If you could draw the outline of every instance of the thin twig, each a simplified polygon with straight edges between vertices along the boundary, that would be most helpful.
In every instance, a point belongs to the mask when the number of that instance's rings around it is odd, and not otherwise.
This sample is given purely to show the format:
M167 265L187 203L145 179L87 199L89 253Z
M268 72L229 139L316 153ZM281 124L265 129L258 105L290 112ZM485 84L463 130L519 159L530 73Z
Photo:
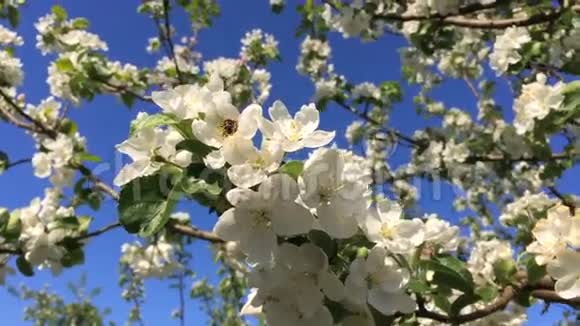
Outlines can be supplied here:
M165 33L163 33L163 28L160 28L160 34L163 36L162 39L167 42L167 47L166 47L168 54L172 59L174 63L179 81L182 82L184 81L182 72L179 67L177 59L175 53L175 47L172 39L171 32L170 15L169 17L170 9L169 0L163 0L163 9L164 27Z

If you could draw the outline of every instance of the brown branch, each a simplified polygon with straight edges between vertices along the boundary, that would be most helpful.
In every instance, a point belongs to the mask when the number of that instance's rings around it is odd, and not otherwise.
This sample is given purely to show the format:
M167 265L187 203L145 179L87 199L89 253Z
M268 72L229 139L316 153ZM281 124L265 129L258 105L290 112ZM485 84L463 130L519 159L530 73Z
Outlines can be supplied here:
M123 85L117 85L110 82L111 81L97 79L97 81L101 83L106 87L107 87L109 91L121 94L124 93L129 94L134 97L144 102L152 102L152 101L151 97L140 94L132 90L128 87Z
M177 59L175 53L175 47L172 40L171 31L170 16L169 18L170 7L169 0L163 0L163 17L164 23L163 28L159 23L157 24L162 41L166 42L167 46L166 45L166 50L171 58L175 66L178 79L181 83L184 81L182 72L179 67Z
M5 167L7 169L31 162L31 159L21 159L11 162L9 160L9 164Z
M465 15L474 14L485 9L493 9L498 3L492 3L487 5L477 5L467 6L459 9L458 12L446 15L442 15L436 13L428 15L388 14L377 16L374 18L381 20L407 22L405 21L433 20L445 25L452 25L462 27L482 29L502 29L513 26L518 26L522 27L540 24L555 21L564 13L565 9L552 10L544 13L540 13L527 17L520 17L494 20L490 19L469 18L461 17ZM569 8L580 13L580 5L575 5Z
M535 298L540 299L548 303L559 303L568 305L572 306L576 308L580 308L580 297L569 299L565 299L561 297L555 292L550 290L542 289L532 290L531 295Z
M196 227L189 225L173 224L168 225L170 229L180 234L204 240L215 243L225 243L225 241L220 238L212 232L202 230Z
M367 114L361 112L355 108L350 106L342 101L335 101L340 107L350 112L377 127L382 127L382 123L374 119ZM391 135L392 135L398 139L401 140L414 147L420 147L418 148L424 147L422 143L410 137L405 135L397 130L393 129L388 129L382 128L384 129L380 130Z
M498 2L493 2L487 4L475 3L465 6L461 7L455 12L449 13L444 15L439 13L431 13L426 15L408 14L403 14L389 13L376 17L382 19L387 20L391 20L404 22L415 21L438 19L438 20L459 16L478 13L485 10L496 8Z
M118 221L114 223L110 224L102 228L88 233L77 237L73 238L73 240L82 240L87 239L98 236L107 232L115 229L121 227L121 225Z
M17 113L23 117L32 124L32 126L28 125L29 126L23 125L20 127L30 130L34 130L50 136L51 138L55 138L58 133L50 129L45 126L39 121L30 116L25 110L18 105L12 98L1 89L0 90L0 95ZM11 115L6 113L3 109L3 113L8 117ZM12 116L13 119L20 120L15 117Z

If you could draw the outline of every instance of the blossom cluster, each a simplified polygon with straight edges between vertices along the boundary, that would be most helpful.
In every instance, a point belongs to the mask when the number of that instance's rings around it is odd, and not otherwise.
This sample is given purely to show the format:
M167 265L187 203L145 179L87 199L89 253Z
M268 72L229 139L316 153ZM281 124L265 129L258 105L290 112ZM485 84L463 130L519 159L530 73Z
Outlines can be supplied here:
M580 215L572 213L569 207L560 204L550 208L547 212L547 218L539 220L532 231L534 242L527 246L526 251L535 255L535 260L538 265L546 265L548 274L553 278L556 279L555 290L562 298L568 299L580 296L580 253L576 250L580 245Z
M122 247L122 255L120 261L128 265L136 276L143 279L152 277L161 278L171 275L181 267L175 256L175 247L163 237L161 237L155 241L145 246L138 242L132 243L125 243Z
M19 58L14 56L13 47L19 46L23 45L23 39L14 32L0 24L0 87L5 87L9 88L14 87L18 87L22 83L24 76L22 69L22 63Z
M231 207L221 215L213 231L221 238L234 244L251 267L249 279L254 291L243 313L262 312L269 321L279 324L285 319L291 324L296 321L316 321L331 325L333 321L324 301L325 297L348 307L356 320L365 310L364 319L371 320L367 302L387 316L397 312L412 313L416 306L406 290L410 272L389 256L395 254L411 257L420 246L427 246L435 253L454 252L459 244L459 229L433 216L422 219L404 219L401 207L385 199L377 207L369 206L371 178L368 167L363 159L348 151L321 147L331 142L335 133L318 130L319 112L313 104L305 105L292 117L283 103L277 100L269 109L270 119L264 118L260 105L252 104L238 112L220 77L212 75L206 85L188 85L154 93L153 98L169 120L153 127L147 125L155 116L140 116L133 124L135 133L118 148L132 157L134 162L124 168L116 180L119 185L154 173L166 164L184 168L196 159L211 169L226 169L226 174L235 187L227 192L226 197ZM362 235L373 245L368 253L351 261L344 282L329 266L330 259L322 249L310 243L294 244L289 239L307 237L317 229L333 239L349 239ZM175 127L183 121L190 123L193 137L211 149L205 156L198 158L183 154L186 160L175 160L180 155L177 144L184 140ZM286 172L283 162L286 156L305 148L317 148L304 163L297 175ZM261 133L262 143L259 150L254 144L258 129ZM358 295L345 297L345 291ZM304 302L305 296L313 301Z

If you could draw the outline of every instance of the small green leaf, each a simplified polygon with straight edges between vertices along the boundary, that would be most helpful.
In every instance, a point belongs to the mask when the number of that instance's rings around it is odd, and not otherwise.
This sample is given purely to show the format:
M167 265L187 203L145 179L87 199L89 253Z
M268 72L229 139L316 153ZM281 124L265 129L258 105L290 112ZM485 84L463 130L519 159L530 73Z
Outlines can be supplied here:
M8 168L10 163L7 154L4 152L0 151L0 175Z
M130 135L132 135L142 129L149 128L154 128L159 126L168 125L173 125L179 122L172 116L167 114L156 114L152 115L146 116L135 121L131 124Z
M512 259L502 259L494 263L493 267L495 276L498 282L502 284L507 284L511 283L515 274L517 270L515 263Z
M436 306L444 312L449 313L450 309L451 309L451 305L449 301L449 296L445 294L439 294L432 297Z
M22 274L29 277L34 275L34 271L33 268L29 262L23 257L25 256L19 256L16 261L16 265L21 274Z
M331 259L337 254L337 250L338 248L336 242L331 238L324 232L319 230L313 230L308 233L308 237L311 242L323 250L327 256Z
M17 27L20 21L20 15L19 10L15 7L9 5L7 8L8 15L8 19L12 27Z
M433 260L425 260L420 262L420 265L429 270L435 271L434 272L432 283L441 286L456 289L461 291L465 293L469 293L473 292L473 284L472 280L466 278L460 273L447 266L444 265L437 261Z
M473 283L473 277L471 273L467 268L465 262L461 260L454 256L447 255L436 256L436 260L443 265L452 269L463 276L467 280L471 283Z
M125 93L121 93L120 97L122 102L129 108L130 108L134 105L135 101L135 97L134 95L130 93L124 92Z
M210 147L204 144L197 140L191 139L187 139L177 144L176 149L179 150L186 150L190 152L196 156L200 159L204 157L212 151L212 147Z
M86 152L81 152L83 153L79 153L75 154L75 158L80 162L86 161L89 162L93 162L97 163L102 161L100 157L97 156Z
M67 58L59 58L59 59L55 61L56 66L59 72L68 73L66 72L71 72L75 70L75 68L71 60Z
M10 239L16 239L20 236L21 230L20 210L16 210L11 213L7 224L5 228L4 235L5 238Z
M185 179L181 182L181 188L184 193L192 195L192 194L203 193L208 194L214 196L219 196L222 190L220 186L216 183L208 184L205 180L201 179L197 179L193 177Z
M92 218L88 216L79 216L78 219L79 228L78 226L78 232L83 233L87 232L89 228Z
M296 180L302 174L304 163L301 161L289 161L281 167L280 167L279 171L282 173L288 174L289 175Z
M484 302L488 303L493 301L498 295L498 290L495 286L489 285L490 286L481 287L476 289L475 292Z
M408 282L407 287L408 289L415 293L422 294L424 294L430 292L431 290L430 286L424 281L422 280L412 279Z
M527 254L519 260L521 264L525 265L527 270L527 276L529 284L534 284L541 280L546 274L546 267L538 265L535 260L535 255Z
M72 250L68 250L65 254L61 260L61 263L63 267L70 267L83 264L85 260L85 256L82 247L79 247Z
M85 18L81 17L79 18L75 18L72 22L72 27L75 29L83 29L83 30L88 28L90 24L89 25L89 21Z
M52 12L56 17L59 21L63 21L67 19L68 15L67 12L62 6L58 5L54 5L52 8Z

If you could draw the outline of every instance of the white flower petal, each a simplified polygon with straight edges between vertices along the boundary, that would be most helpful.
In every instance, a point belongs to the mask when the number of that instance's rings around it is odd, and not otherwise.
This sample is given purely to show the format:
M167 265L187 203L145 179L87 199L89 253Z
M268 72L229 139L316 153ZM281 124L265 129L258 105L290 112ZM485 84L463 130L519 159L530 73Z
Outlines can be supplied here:
M301 132L304 135L308 135L314 132L318 128L319 122L319 112L313 103L302 106L300 110L296 113L295 117L295 121L302 127Z
M230 167L227 172L228 177L231 182L238 187L243 188L249 188L260 183L266 179L267 175L264 170L254 166L250 164L243 164L241 165L235 165Z
M214 227L213 232L222 239L226 241L240 241L240 226L237 222L235 216L236 212L235 208L230 208L221 215L218 220Z
M220 148L223 140L223 136L219 135L216 129L209 124L204 121L200 120L194 120L192 123L192 131L195 137L201 142L205 144L216 148Z
M397 312L410 313L414 311L416 307L416 303L407 295L403 293L389 293L382 291L379 289L371 289L369 292L369 303L376 309L382 313L386 315L392 315Z
M248 189L236 188L233 189L227 192L226 197L228 201L229 202L234 206L236 206L241 202L250 200L256 197L257 194L253 191Z
M342 202L334 201L329 204L323 205L317 208L318 219L322 228L331 236L338 239L343 239L352 237L358 230L358 223L351 210L348 206L348 202Z
M312 133L303 139L304 146L308 148L315 148L324 146L331 142L334 138L335 136L335 132L329 132L318 130Z
M216 150L209 153L203 158L204 164L212 169L218 169L222 168L225 164L225 160L220 150Z
M271 220L272 222L272 227L276 234L280 235L289 236L307 233L312 229L313 217L311 213L304 207L292 202L279 201L278 203L274 204L275 209Z
M290 120L292 119L285 105L281 101L277 100L273 104L269 109L269 113L271 120L275 122L279 121Z
M323 292L329 299L333 301L338 302L344 299L345 295L345 288L341 281L339 280L337 276L329 272L323 272L319 277L319 282Z
M247 139L252 139L256 133L258 126L258 122L262 117L262 108L256 104L252 104L245 108L240 115L238 122L238 130L235 134Z

